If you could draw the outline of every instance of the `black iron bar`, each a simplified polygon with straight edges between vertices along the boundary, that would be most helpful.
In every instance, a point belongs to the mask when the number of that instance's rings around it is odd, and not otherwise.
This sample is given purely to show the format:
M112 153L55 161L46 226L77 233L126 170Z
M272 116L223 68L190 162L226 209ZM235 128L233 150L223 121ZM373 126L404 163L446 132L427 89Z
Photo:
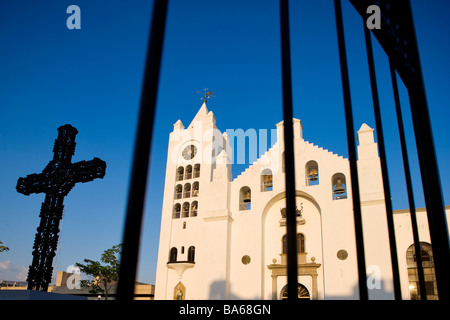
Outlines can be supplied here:
M154 118L156 103L160 69L167 12L168 0L154 0L152 19L148 45L145 71L142 89L135 144L132 169L130 181L123 239L117 298L119 300L132 300L134 296L134 290L140 243L140 238L148 173Z
M401 291L399 270L397 248L395 236L395 232L391 196L385 148L384 138L379 100L373 52L370 30L366 26L365 19L363 19L363 26L364 30L367 54L372 95L377 137L381 168L385 202L390 250L393 279L394 294L395 300L402 300Z
M347 137L350 168L352 196L354 216L356 244L357 256L357 262L359 286L359 295L361 300L368 300L368 294L366 282L366 270L361 212L359 186L356 157L356 147L354 133L354 129L349 80L345 44L341 4L341 0L334 0L337 32L341 73L343 92Z
M288 287L288 301L296 301L298 296L298 273L297 250L296 211L295 180L295 175L293 121L292 83L291 74L290 40L289 23L289 15L288 0L280 0L281 47L282 79L283 110L284 128L285 163L286 197L286 205L287 243L287 265Z
M448 287L450 280L450 249L449 236L438 167L437 162L426 95L415 30L412 14L410 2L406 1L406 5L403 9L406 13L408 26L408 30L411 30L411 39L412 55L417 57L414 65L415 77L412 82L408 87L409 98L418 155L425 201L426 205L432 247L438 293L440 300L450 300L450 291Z
M410 169L405 136L399 95L396 72L393 63L389 60L391 78L392 82L395 106L401 146L403 162L409 204L413 238L415 251L420 293L421 300L427 300L424 275L421 256L420 241L418 231L415 203L414 199Z

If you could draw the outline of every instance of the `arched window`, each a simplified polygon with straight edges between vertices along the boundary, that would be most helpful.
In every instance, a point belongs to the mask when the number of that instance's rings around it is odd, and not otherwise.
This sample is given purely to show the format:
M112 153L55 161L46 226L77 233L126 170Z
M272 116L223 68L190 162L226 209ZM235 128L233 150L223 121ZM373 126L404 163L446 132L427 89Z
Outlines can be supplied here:
M305 253L305 239L304 234L300 233L298 233L297 236L297 253ZM282 254L287 254L287 234L283 236L282 241Z
M343 199L347 199L347 189L346 178L344 174L340 173L337 173L332 176L332 192L333 200Z
M239 210L250 210L251 208L251 190L249 187L245 186L240 189L239 198Z
M196 217L198 212L198 203L197 201L193 201L191 205L191 209L190 216L192 217Z
M174 195L174 199L181 199L182 197L182 185L180 184L176 186L175 189Z
M177 260L177 248L173 247L170 250L169 262L176 262Z
M186 202L183 204L182 211L182 217L185 218L185 217L189 217L189 210L190 206L188 202Z
M261 191L265 192L266 191L272 191L273 189L273 177L271 169L264 169L261 173Z
M179 168L178 166L177 172L176 181L180 181L183 180L184 170L184 169L181 165Z
M435 275L434 262L431 244L424 242L420 242L420 251L425 281L425 285L427 300L438 300L437 285ZM417 300L421 298L420 294L417 267L417 262L414 244L413 244L406 250L406 257L407 263L409 284L409 288L411 300Z
M194 178L199 178L200 176L200 164L195 164L194 167Z
M301 284L298 284L297 297L300 301L302 299L306 300L310 300L310 296L309 292L305 286ZM283 287L281 291L281 299L283 300L288 299L288 294L287 285Z
M298 234L297 235L297 252L300 253L305 253L305 239L304 234L300 233Z
M305 168L306 186L318 185L319 183L319 178L318 165L316 161L312 160L308 162L307 162L305 166Z
M194 246L190 246L188 250L188 262L194 262L195 260L195 248Z
M186 166L185 175L185 179L191 179L192 177L192 167L193 166L190 165Z
M193 197L197 197L199 194L199 182L197 181L193 183L193 187L192 194Z
M181 210L181 205L178 203L174 205L173 214L173 218L180 218Z
M190 183L186 183L184 186L184 193L183 197L186 198L190 197L191 188L191 184Z

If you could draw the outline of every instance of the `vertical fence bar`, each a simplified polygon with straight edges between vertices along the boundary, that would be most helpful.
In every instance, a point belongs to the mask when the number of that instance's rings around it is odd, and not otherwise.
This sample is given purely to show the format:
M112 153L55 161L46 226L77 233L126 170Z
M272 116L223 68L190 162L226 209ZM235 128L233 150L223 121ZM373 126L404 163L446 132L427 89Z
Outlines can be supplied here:
M395 67L389 58L390 73L391 75L395 105L401 146L403 162L410 211L410 216L411 220L413 237L416 259L420 294L422 300L427 300L424 275L421 256L420 241L418 231L414 197L413 193L411 176L407 151L405 135L400 102Z
M337 32L341 73L346 123L347 138L350 167L351 183L355 228L356 243L359 285L359 294L361 300L368 300L368 295L366 280L366 270L362 224L358 175L356 157L356 147L354 133L354 129L349 80L345 44L343 24L341 4L341 0L334 0Z
M366 26L364 18L363 21L363 26L364 30L367 54L370 78L373 102L378 144L380 156L380 161L382 174L383 184L388 230L390 249L393 278L394 295L396 300L402 300L401 291L399 270L397 250L395 235L395 230L393 218L393 214L390 188L385 149L384 136L382 127L382 123L376 77L371 36L369 29Z
M291 68L290 45L289 20L289 15L288 0L280 0L281 47L282 79L283 110L284 128L285 161L286 195L287 253L288 298L289 301L295 301L299 295L297 289L298 283L297 241L296 220L295 175L294 149L293 138L293 112L292 91Z
M132 169L129 189L122 249L117 296L117 300L132 300L134 296L134 289L139 251L141 229L148 172L154 117L155 112L161 60L166 19L168 0L154 0L153 11L148 45L145 71L142 89L135 144Z
M411 31L413 54L417 57L415 66L415 71L416 77L413 82L408 88L412 116L422 180L430 232L438 291L440 300L450 300L450 291L448 288L450 281L450 245L442 193L434 144L428 107L419 55L415 30L412 18L411 6L409 1L405 1L407 5L402 9L407 12L409 27Z
M448 289L450 264L450 246L448 228L433 137L419 53L410 0L387 0L383 2L381 28L372 30L389 57L391 63L395 68L408 90L413 125L421 176L433 253L439 299L444 300L450 300L450 293ZM350 0L361 16L365 15L367 7L373 3L369 0Z

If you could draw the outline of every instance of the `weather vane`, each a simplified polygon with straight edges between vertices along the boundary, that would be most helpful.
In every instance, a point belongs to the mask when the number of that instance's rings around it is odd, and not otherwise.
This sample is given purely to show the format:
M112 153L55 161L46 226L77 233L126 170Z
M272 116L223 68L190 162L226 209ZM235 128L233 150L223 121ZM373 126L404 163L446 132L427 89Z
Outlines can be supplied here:
M204 88L206 89L203 89L203 92L197 91L198 94L199 92L202 96L201 100L205 102L206 104L207 99L209 99L211 97L215 97L212 93L212 91L208 91L208 88Z

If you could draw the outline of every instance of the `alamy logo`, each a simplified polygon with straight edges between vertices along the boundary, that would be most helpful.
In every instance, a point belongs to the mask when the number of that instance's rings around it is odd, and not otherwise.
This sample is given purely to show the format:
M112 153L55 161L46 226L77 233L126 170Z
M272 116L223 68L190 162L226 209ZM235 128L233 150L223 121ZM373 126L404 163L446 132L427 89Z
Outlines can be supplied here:
M80 286L81 280L81 273L80 268L73 265L71 265L66 269L67 273L71 274L67 279L66 284L67 288L71 290L74 289L79 289L82 287Z
M71 5L67 7L66 13L71 14L67 19L66 21L66 25L69 30L76 29L81 29L81 10L79 6L75 5Z
M79 6L75 5L71 5L67 7L66 13L71 14L67 19L66 24L67 28L71 30L76 29L81 29L81 10ZM381 11L378 5L371 5L367 8L366 13L371 15L367 18L366 23L367 28L371 30L376 29L381 29Z
M366 284L368 289L381 289L381 270L379 266L375 265L371 265L367 267L367 275L368 275Z
M229 129L223 134L216 128L209 128L203 131L202 121L196 121L193 125L193 130L179 130L172 133L170 139L175 145L170 156L172 163L179 163L179 154L188 144L194 141L198 144L197 161L209 164L243 164L252 163L257 160L264 165L270 165L273 172L277 172L282 167L278 155L279 144L275 143L277 139L277 129L268 130L263 128L258 130L251 128L246 130L240 129ZM272 152L264 157L262 155L268 151L268 143L269 135L272 148ZM226 152L223 155L222 151Z
M367 28L371 30L376 29L381 29L381 12L380 8L376 5L371 5L367 8L366 13L368 14L372 14L367 18L366 23Z

